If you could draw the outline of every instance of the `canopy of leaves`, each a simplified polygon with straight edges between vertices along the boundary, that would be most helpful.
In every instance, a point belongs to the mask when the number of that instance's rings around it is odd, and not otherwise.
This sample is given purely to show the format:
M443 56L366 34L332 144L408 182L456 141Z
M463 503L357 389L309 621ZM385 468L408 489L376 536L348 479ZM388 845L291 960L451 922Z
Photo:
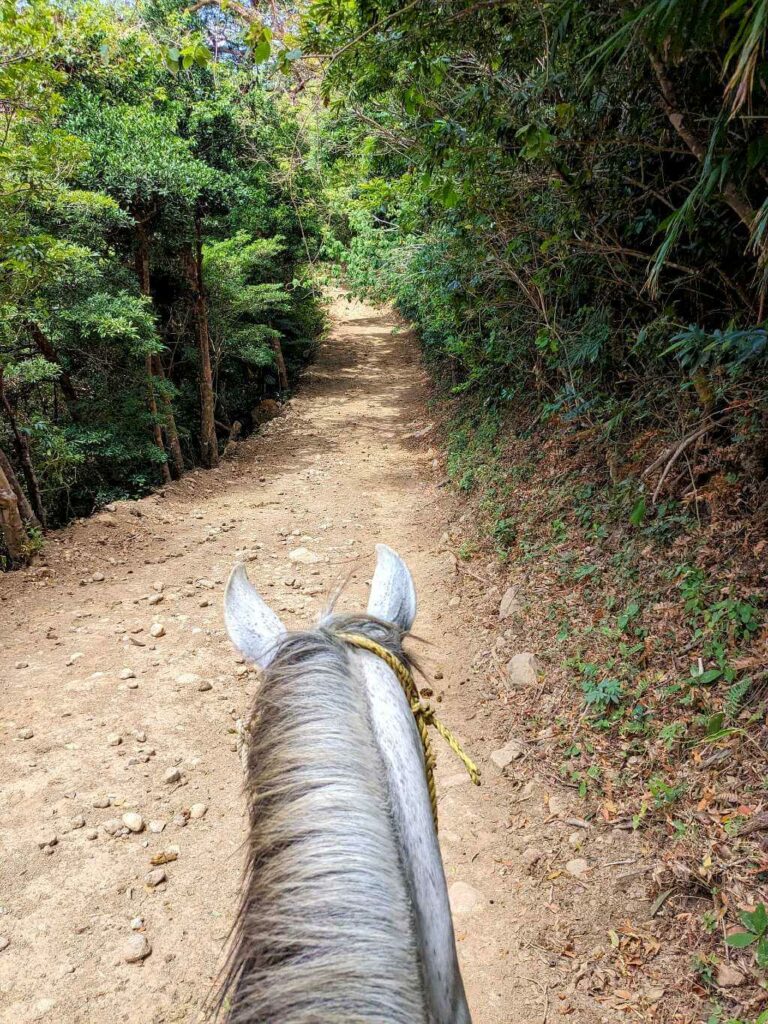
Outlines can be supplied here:
M0 133L0 395L0 443L22 487L40 491L43 506L34 510L54 525L116 497L139 494L161 481L177 434L182 463L193 464L199 459L201 344L212 350L215 419L223 439L236 417L249 429L252 411L263 396L278 394L275 345L282 346L290 372L298 371L323 323L312 292L302 282L308 253L320 244L315 214L303 209L313 176L304 166L295 173L289 157L302 151L295 111L279 96L254 85L252 61L241 42L215 61L216 40L204 21L175 0L126 8L94 0L36 0L24 5L0 2L0 91L4 132Z

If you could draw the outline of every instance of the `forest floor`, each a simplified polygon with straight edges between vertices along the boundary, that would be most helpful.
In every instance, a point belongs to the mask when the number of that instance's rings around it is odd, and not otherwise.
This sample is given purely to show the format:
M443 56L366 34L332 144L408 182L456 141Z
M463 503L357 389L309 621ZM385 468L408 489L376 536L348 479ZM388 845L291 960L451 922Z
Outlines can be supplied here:
M543 775L516 723L498 665L499 611L507 570L496 564L464 566L451 550L465 507L449 493L426 404L428 386L417 351L389 314L339 297L333 309L334 326L301 390L283 415L237 448L214 472L195 472L140 502L121 502L52 536L35 567L0 578L0 613L3 673L0 726L0 1022L37 1021L146 1024L195 1021L215 979L237 902L245 826L235 722L246 714L257 679L232 649L222 624L222 590L232 565L244 557L252 580L290 627L313 622L336 585L352 573L340 607L351 611L363 607L376 542L387 542L405 557L414 575L421 603L415 631L432 645L417 648L445 722L456 731L483 771L483 786L477 791L445 750L439 756L441 840L454 910L460 956L474 1024L544 1024L566 1017L576 1024L622 1020L687 1018L683 994L671 979L691 954L663 936L648 884L656 852L637 834L584 818L577 794ZM308 565L290 559L290 553L303 547L319 557ZM155 876L148 876L164 854L168 861ZM546 674L531 681L546 692Z

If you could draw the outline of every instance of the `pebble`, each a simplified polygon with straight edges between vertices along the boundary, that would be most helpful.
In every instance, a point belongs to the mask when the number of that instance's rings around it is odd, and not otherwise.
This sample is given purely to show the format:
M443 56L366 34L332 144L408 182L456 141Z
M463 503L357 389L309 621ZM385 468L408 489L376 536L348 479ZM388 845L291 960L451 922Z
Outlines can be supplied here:
M153 585L153 590L158 593L162 593L165 588L165 584L157 580Z
M490 759L497 769L501 772L514 761L524 756L526 747L524 743L516 739L511 739L502 747L493 751L490 755Z
M98 837L98 833L96 829L89 829L85 832L85 836L87 840L96 840Z
M164 821L155 819L156 820L150 820L148 825L149 831L155 834L159 834L163 832L166 824Z
M454 913L466 913L471 912L479 908L484 901L484 896L480 891L467 883L458 880L449 887L449 897L451 908Z
M29 663L24 661L17 661L15 664L15 669L20 670L25 669L29 667Z
M135 678L135 673L132 669L128 668L123 668L118 675L121 680L126 680Z
M0 936L0 951L6 950L10 944L10 939L5 936Z
M137 742L142 743L146 742L147 735L144 731L138 730L133 733L134 738Z
M119 746L123 741L121 735L116 733L111 733L107 735L107 744L111 746Z
M91 577L94 582L103 582L105 579L105 575L101 572L95 572Z
M128 938L124 944L122 954L123 960L127 963L137 963L142 961L148 957L152 952L152 948L150 943L146 936L137 932Z
M52 847L56 845L58 841L58 837L53 833L49 833L45 832L37 839L37 844L40 849L43 849L47 847Z
M165 596L161 593L156 593L148 598L148 606L155 606L162 602Z
M110 806L111 802L110 798L107 796L97 796L92 803L93 808L106 808Z
M531 845L523 851L521 855L521 860L528 869L531 869L535 864L544 859L544 852L540 849Z
M290 551L288 557L290 561L299 564L315 564L323 561L322 556L312 551L305 547L300 547Z
M569 803L567 798L557 794L549 795L548 804L549 814L555 816L563 816L568 814L569 808Z
M200 680L201 677L194 673L182 673L176 677L176 682L183 686L189 686L197 684Z
M206 815L208 808L205 803L195 803L190 808L190 817L194 819L201 819Z
M503 620L510 618L517 614L521 609L521 604L517 595L517 587L511 586L505 592L501 600L499 608L499 618Z
M154 638L159 638L165 636L165 627L160 623L153 623L150 629L150 635Z
M122 831L124 826L121 820L112 818L114 819L108 819L102 823L102 829L108 834L113 836Z
M140 687L137 679L131 679L126 684L127 689L132 690L136 690Z
M138 916L131 919L130 925L133 930L140 930L144 925L144 920L142 916Z
M144 880L146 885L154 888L167 880L167 874L164 868L160 867L153 869L146 874Z
M182 828L187 826L187 819L185 815L181 813L174 815L172 820L175 825Z
M207 680L201 680L197 685L197 690L201 692L206 692L212 690L212 684Z
M34 732L32 728L28 727L23 727L17 731L17 738L23 740L30 739L34 736Z
M577 879L581 879L585 878L589 870L589 864L584 858L579 858L568 861L565 866L568 873Z
M715 977L717 985L724 988L739 987L745 983L745 976L737 969L729 964L722 963L718 966Z
M529 652L522 652L513 656L506 666L507 680L510 686L534 686L538 684L542 666L536 655Z
M181 778L181 774L178 768L173 767L168 769L167 769L163 776L163 781L167 784L177 783Z
M142 832L145 828L145 824L142 816L135 812L126 812L122 817L122 822L131 832L138 833Z

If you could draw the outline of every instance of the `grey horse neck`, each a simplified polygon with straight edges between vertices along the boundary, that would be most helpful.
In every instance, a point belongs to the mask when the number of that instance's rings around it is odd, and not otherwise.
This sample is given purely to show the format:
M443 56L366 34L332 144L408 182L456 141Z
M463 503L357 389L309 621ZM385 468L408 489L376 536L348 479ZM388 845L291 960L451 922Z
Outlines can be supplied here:
M316 631L287 635L265 675L251 728L247 780L251 826L246 883L222 996L229 1024L427 1024L420 951L380 753L373 736L364 689L352 669L348 649L335 636L336 631L363 632L402 657L398 630L371 618L336 618Z

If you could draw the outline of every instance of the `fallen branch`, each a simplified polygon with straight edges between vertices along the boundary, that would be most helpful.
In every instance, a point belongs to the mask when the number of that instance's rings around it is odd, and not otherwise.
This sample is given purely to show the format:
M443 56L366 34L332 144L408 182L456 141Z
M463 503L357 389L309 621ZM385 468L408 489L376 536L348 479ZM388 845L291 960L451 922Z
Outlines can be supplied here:
M707 433L712 429L713 423L710 423L705 426L700 428L684 438L673 452L666 464L652 495L652 502L655 504L661 489L671 469L677 460L688 447Z

